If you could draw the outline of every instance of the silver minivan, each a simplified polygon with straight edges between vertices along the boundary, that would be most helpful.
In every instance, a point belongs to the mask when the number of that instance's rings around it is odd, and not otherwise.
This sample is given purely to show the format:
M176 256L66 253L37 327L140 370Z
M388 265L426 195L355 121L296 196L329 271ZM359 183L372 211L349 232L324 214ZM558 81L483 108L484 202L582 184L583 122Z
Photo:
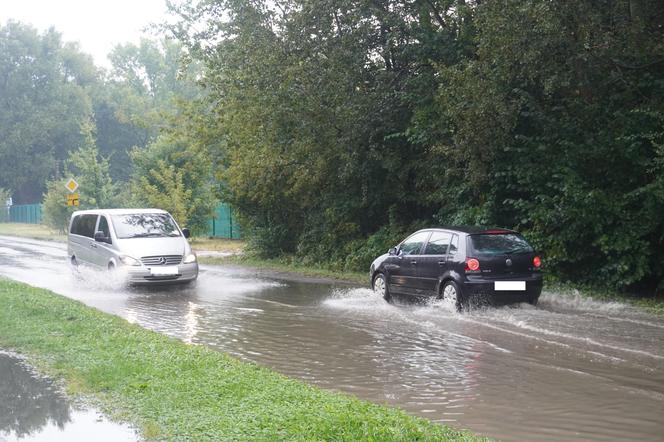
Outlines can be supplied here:
M187 240L189 233L188 229L181 229L169 213L158 209L100 209L74 212L71 217L68 238L68 256L72 265L76 267L81 264L111 271L122 269L128 274L128 283L137 284L190 282L196 280L198 273L197 257L193 252Z

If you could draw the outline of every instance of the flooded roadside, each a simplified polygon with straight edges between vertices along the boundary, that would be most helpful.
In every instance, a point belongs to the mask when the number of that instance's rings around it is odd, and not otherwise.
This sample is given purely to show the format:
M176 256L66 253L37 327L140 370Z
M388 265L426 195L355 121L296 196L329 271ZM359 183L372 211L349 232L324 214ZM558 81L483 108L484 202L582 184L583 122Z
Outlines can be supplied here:
M18 356L0 351L0 442L74 441L93 440L97 442L132 442L138 440L136 432L128 427L108 421L103 415L92 409L72 405L53 381L38 374Z
M367 289L324 283L282 279L245 269L204 266L196 286L155 289L125 289L108 282L105 274L88 274L82 281L69 277L63 248L48 244L3 241L0 245L11 252L0 254L0 274L52 290L149 328L194 344L202 344L269 367L327 389L352 393L362 398L399 407L411 413L504 440L658 440L664 432L664 319L615 303L609 304L544 292L538 309L524 304L514 308L484 309L458 314L437 303L425 305L387 304Z

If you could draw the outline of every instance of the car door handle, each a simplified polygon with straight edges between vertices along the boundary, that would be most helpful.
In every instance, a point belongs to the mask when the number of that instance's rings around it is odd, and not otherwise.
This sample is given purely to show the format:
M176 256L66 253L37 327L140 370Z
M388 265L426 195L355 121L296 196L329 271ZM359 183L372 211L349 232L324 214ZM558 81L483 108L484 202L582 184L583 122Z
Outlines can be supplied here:
M412 259L411 264L415 265L416 263L417 265L417 261L413 260Z
M97 248L97 245L93 243L91 243L90 246L92 248Z
M444 260L439 260L438 263L439 265L443 265L447 262Z

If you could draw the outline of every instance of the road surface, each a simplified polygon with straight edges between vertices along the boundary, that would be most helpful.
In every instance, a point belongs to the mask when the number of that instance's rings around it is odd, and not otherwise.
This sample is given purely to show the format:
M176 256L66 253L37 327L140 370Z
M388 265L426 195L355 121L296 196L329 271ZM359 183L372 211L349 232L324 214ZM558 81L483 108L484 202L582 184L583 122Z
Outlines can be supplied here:
M328 389L348 392L370 401L397 406L408 412L502 440L662 440L664 433L664 318L649 315L620 304L602 303L544 292L537 309L523 304L515 308L487 309L458 314L441 305L387 304L367 289L339 284L290 280L246 269L203 266L196 286L164 289L126 289L109 279L107 273L85 272L83 281L70 276L64 244L0 236L0 275L43 287L186 342L206 345Z

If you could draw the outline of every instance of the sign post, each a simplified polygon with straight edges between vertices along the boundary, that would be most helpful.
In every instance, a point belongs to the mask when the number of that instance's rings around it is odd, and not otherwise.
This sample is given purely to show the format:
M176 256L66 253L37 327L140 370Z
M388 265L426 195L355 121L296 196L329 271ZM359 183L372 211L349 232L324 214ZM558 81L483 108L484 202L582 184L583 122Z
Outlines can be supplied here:
M79 194L74 192L79 188L79 184L71 177L65 184L66 189L70 192L67 196L67 206L80 206Z
M5 205L6 203L7 219L6 217L7 222L10 222L11 218L11 206L13 205L13 201L12 197L10 197L6 200Z

